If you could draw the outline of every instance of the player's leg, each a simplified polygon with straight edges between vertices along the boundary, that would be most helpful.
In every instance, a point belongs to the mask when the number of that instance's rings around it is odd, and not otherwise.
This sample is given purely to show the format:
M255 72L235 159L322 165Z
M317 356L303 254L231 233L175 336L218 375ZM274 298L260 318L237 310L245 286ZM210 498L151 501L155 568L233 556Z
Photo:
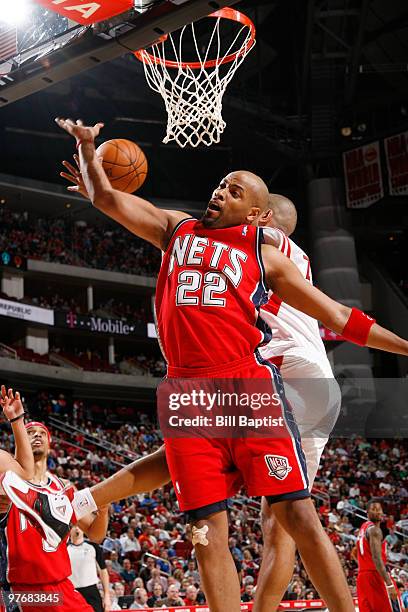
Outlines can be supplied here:
M321 355L311 351L301 356L292 351L281 360L280 372L285 383L286 396L290 398L290 403L301 435L303 452L305 456L310 490L315 479L321 456L330 433L337 419L341 404L341 396L337 383L333 377L329 364L324 362ZM268 612L280 602L287 588L293 573L296 547L294 541L280 525L274 516L273 507L263 499L261 513L264 547L262 563L258 579L256 604L253 612Z
M310 498L301 500L279 502L274 504L275 515L280 524L294 540L306 569L311 580L320 595L326 602L331 612L354 612L354 607L352 599L342 567L336 552L321 524L312 502Z
M207 603L212 612L240 612L240 586L236 568L229 548L228 541L229 528L228 523L228 516L226 511L221 511L202 519L192 519L193 531L193 541L200 574L202 588L205 594Z
M372 590L372 585L370 579L370 574L373 572L359 572L357 578L357 592L358 604L359 612L375 612L375 611L370 602L369 598L369 594Z
M170 476L167 464L164 446L149 455L136 460L113 475L89 489L97 507L100 507L110 503L124 499L137 494L154 490L161 487L170 482Z
M281 601L291 579L295 563L296 544L293 539L278 522L271 508L264 497L262 498L261 519L263 539L263 556L256 589L256 597L253 609L254 612L270 612L276 609Z

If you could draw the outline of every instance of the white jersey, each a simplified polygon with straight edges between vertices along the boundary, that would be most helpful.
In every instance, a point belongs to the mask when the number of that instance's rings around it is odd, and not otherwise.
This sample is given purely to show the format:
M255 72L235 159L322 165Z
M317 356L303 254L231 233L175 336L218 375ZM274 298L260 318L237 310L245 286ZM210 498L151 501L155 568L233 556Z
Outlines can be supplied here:
M311 349L318 352L326 362L327 358L326 353L320 334L318 321L288 305L271 292L269 302L261 307L260 315L272 330L272 339L269 344L261 349L261 353L264 358L283 356L291 349ZM266 244L268 240L268 235L272 237L274 244L278 243L278 249L294 263L307 281L312 283L310 260L301 248L297 245L280 230L276 228L268 228L263 228Z

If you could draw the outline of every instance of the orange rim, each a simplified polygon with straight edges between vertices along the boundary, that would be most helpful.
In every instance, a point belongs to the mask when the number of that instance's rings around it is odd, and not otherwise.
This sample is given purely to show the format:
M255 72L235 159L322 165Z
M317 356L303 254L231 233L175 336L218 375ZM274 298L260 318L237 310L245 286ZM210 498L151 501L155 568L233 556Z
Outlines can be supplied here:
M225 56L222 60L219 59L209 60L203 64L199 62L178 62L157 57L145 50L140 50L133 52L137 59L144 63L152 62L159 65L163 65L169 68L178 69L188 67L194 70L200 70L203 66L206 68L212 68L219 65L231 63L237 58L247 53L255 44L256 29L254 24L251 19L244 14L234 9L228 7L219 10L207 16L215 19L222 18L237 22L248 27L250 31L250 40L238 51ZM158 39L154 44L163 43L167 40L168 36L166 33Z

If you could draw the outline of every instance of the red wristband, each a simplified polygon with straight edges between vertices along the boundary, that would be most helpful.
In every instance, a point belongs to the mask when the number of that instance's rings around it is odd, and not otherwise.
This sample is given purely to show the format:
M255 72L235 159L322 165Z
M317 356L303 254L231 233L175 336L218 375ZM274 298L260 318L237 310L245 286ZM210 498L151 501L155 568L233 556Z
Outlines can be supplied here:
M341 335L345 339L355 343L361 346L365 346L368 338L371 327L376 323L376 320L366 314L357 308L352 308L350 316L345 326Z
M76 142L76 149L78 150L81 145L87 143L94 143L94 141L88 139L82 140L81 139Z

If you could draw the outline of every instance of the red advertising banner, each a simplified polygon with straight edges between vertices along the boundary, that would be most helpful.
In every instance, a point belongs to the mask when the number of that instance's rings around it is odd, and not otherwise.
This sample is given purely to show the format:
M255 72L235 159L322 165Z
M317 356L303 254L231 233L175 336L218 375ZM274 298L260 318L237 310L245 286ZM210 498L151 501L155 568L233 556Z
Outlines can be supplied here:
M347 152L343 153L343 161L345 177L347 208L366 208L383 198L384 194L380 160L380 154L379 141L372 143Z
M38 4L82 25L91 25L98 22L106 20L129 10L134 7L134 0L99 0L95 1L83 0L35 0Z
M321 610L327 609L326 604L321 600L296 600L294 601L282 601L279 607L279 610L286 610L290 611L301 610L312 610L316 609ZM165 608L141 609L140 612L210 612L209 606L204 605L200 605L196 606L176 607ZM253 602L241 603L241 612L251 612L253 608ZM357 599L353 599L356 606L357 604Z
M384 144L387 163L389 191L390 195L395 196L408 195L408 131L385 139Z

